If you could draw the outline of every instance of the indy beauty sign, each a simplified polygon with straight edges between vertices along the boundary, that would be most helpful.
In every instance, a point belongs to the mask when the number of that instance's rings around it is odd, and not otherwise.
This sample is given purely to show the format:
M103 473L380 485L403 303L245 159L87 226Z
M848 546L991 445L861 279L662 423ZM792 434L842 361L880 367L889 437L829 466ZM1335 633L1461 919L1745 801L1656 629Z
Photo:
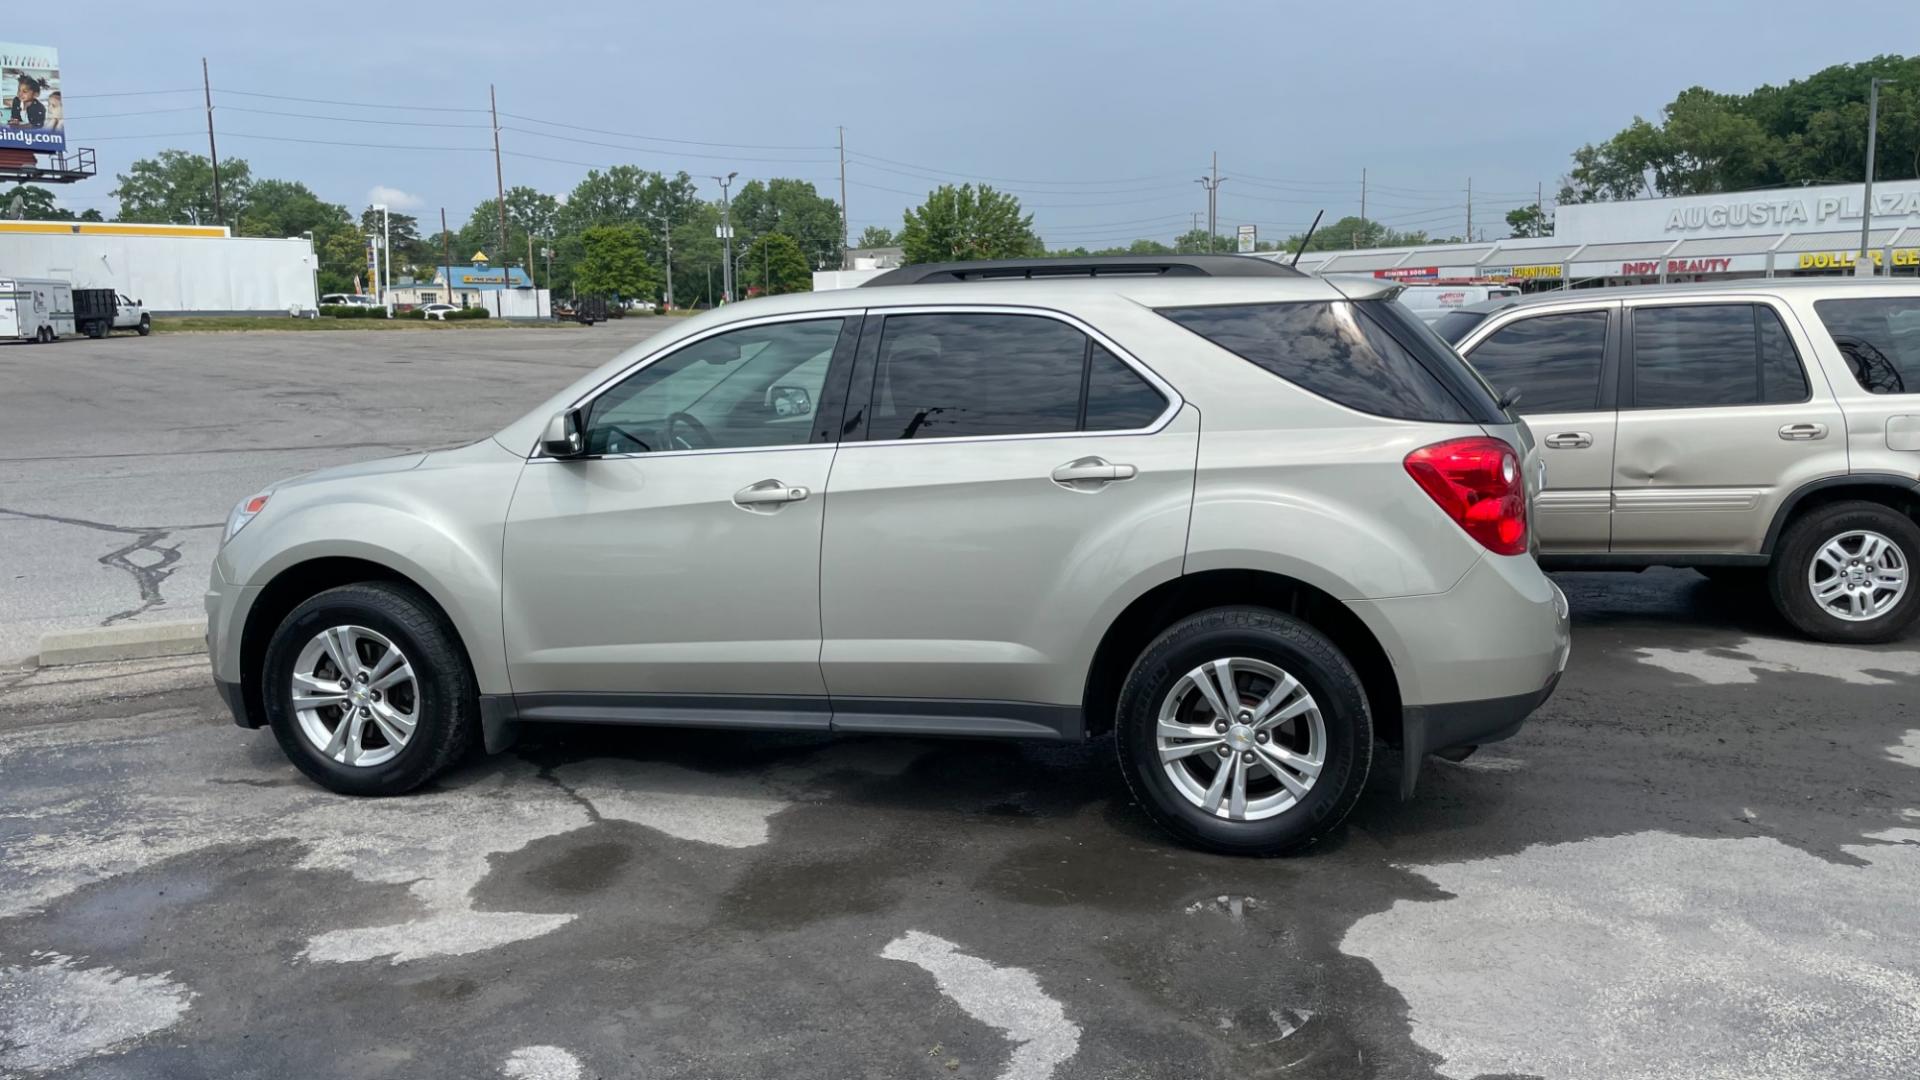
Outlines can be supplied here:
M65 151L64 107L62 99L57 50L51 47L0 42L0 114L4 114L4 125L0 125L0 149L23 150L38 154L55 154Z

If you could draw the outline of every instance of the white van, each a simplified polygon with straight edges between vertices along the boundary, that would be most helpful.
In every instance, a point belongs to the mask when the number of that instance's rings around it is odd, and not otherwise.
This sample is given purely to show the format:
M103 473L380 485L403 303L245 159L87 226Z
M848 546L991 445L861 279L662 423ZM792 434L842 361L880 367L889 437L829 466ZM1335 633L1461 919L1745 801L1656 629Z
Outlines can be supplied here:
M1492 284L1441 285L1437 284L1410 284L1398 295L1399 302L1413 310L1423 321L1431 323L1447 313L1464 306L1498 298L1518 295L1521 291L1517 286Z
M51 341L76 332L70 282L45 279L0 279L0 339Z

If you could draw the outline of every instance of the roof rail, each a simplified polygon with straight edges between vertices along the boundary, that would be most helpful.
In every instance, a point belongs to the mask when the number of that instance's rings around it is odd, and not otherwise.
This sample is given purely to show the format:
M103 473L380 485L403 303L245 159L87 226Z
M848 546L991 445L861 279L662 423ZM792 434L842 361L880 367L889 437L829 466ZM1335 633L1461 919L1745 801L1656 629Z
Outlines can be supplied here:
M861 287L966 282L1120 276L1211 277L1302 277L1302 272L1271 260L1227 254L1206 255L1096 256L1077 258L1035 258L916 264L893 269L863 283Z

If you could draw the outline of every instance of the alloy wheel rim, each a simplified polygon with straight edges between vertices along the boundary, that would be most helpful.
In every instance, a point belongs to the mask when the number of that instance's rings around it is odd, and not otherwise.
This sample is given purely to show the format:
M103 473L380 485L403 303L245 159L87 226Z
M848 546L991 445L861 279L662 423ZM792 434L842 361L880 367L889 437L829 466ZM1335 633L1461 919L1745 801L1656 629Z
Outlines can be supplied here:
M1888 536L1869 530L1855 530L1831 538L1815 552L1807 572L1807 585L1816 603L1828 614L1847 622L1864 622L1882 617L1900 603L1910 583L1910 563L1905 553Z
M1309 794L1325 766L1328 742L1324 720L1312 694L1290 674L1270 662L1246 657L1227 657L1204 662L1181 677L1164 697L1156 721L1155 744L1161 765L1177 791L1206 814L1231 821L1259 821L1288 812Z
M389 762L405 749L416 730L420 705L418 683L409 660L390 639L364 626L342 625L320 631L303 647L295 662L289 688L293 710L302 734L325 758L350 767L370 768Z

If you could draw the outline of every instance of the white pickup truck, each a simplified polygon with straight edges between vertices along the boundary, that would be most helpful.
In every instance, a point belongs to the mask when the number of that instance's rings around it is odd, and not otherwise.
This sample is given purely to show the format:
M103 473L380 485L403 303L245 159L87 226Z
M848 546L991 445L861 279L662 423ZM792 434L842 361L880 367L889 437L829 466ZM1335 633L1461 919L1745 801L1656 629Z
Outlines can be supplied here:
M94 338L104 337L114 330L133 330L144 337L151 331L151 320L142 303L112 289L90 288L73 288L74 321L78 331Z

